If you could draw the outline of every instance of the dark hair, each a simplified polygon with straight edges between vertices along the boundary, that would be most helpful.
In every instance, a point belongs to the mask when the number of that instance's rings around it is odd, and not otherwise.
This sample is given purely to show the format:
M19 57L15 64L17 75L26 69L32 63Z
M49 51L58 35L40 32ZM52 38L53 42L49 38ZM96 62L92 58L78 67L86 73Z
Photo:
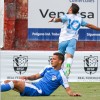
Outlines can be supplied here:
M63 63L65 59L64 60L64 55L62 53L56 52L52 55L57 55L60 61L61 60L62 60L62 64Z
M72 12L73 14L77 14L79 10L80 9L78 5L74 3L72 3L71 8L72 8Z

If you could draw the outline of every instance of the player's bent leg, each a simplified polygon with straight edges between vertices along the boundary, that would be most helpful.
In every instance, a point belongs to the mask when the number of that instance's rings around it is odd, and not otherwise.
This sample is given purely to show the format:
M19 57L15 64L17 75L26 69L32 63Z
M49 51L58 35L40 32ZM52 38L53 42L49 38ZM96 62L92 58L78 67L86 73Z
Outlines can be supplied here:
M17 81L15 80L13 81L14 85L14 90L21 93L24 91L25 86L25 82L23 81Z
M19 81L15 80L11 81L13 80L7 80L3 82L5 83L0 85L1 89L1 93L2 92L8 91L13 89L18 91L19 92L23 92L24 91L25 83L24 81Z
M68 77L70 73L70 70L73 60L74 53L76 49L76 45L77 41L76 39L71 39L69 42L67 47L66 50L67 61L66 62L66 71L65 73Z
M73 56L71 54L67 54L67 58L65 71L65 75L68 76L69 76L72 63L73 63Z

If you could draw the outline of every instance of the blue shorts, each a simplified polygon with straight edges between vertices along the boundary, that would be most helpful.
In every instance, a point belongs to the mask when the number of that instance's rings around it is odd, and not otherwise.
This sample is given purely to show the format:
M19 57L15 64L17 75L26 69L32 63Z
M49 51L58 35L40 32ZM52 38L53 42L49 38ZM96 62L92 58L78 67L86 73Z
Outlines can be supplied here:
M76 46L77 40L76 39L72 39L70 40L64 41L60 43L59 42L58 50L60 53L65 54L65 53L69 54L74 55L75 49L76 51Z
M25 83L25 88L23 92L24 93L20 93L21 96L42 96L43 94L42 95L42 90L36 87L35 85L31 84Z

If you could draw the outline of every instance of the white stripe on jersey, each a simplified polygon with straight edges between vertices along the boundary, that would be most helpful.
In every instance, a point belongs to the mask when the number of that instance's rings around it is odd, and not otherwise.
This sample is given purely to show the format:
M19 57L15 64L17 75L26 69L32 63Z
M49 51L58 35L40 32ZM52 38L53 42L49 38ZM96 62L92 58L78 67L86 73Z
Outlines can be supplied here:
M66 76L65 77L64 73L62 69L59 71L63 81L63 84L65 88L69 87L68 80Z
M42 94L42 90L37 88L37 87L31 84L27 83L25 83L25 87L33 88L34 89L38 91L38 93Z

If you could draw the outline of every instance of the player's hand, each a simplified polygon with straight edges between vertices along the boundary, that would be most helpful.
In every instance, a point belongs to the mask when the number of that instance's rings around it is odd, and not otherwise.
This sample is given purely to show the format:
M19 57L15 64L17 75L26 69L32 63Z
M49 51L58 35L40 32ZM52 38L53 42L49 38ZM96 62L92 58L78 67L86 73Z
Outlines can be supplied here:
M76 93L72 91L70 87L68 87L67 89L66 87L66 92L67 92L69 96L81 96L81 94L80 93Z
M81 94L79 93L72 93L68 95L72 96L81 96Z
M24 80L28 80L28 77L26 76L21 76L20 79Z
M53 22L55 17L51 17L53 18L48 22Z

